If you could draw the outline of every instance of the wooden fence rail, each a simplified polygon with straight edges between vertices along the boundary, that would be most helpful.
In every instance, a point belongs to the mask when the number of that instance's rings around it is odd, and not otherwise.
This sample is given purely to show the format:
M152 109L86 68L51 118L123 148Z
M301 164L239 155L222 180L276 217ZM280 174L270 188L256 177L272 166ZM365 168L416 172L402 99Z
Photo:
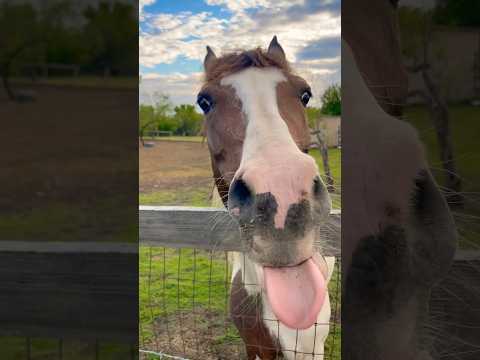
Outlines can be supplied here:
M237 223L233 220L225 209L213 208L177 207L155 206L140 206L139 217L139 233L141 245L160 246L179 248L192 248L223 251L242 251L242 244ZM325 255L332 256L340 256L340 243L341 239L340 232L341 215L339 210L333 210L324 226L320 229L317 240L317 244Z
M30 337L113 341L125 343L135 343L138 338L138 245L134 243L126 244L90 242L78 242L0 241L0 335Z

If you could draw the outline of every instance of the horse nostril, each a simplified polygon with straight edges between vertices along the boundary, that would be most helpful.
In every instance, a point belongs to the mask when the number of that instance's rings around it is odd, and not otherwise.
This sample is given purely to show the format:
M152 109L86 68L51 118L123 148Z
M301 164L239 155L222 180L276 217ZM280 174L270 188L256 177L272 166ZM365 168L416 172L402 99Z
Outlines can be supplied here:
M240 179L236 179L233 183L230 188L229 199L231 209L237 208L241 208L249 206L253 203L253 195L250 189L244 181Z
M313 181L313 192L314 196L317 196L321 194L323 190L323 184L319 176L316 176Z

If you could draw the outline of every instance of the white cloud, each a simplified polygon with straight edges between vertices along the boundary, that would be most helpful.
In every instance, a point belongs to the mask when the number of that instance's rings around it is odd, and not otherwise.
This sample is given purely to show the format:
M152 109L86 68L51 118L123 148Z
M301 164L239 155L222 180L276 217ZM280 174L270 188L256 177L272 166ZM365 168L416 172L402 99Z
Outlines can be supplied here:
M244 10L250 8L263 7L268 6L269 0L206 0L207 5L215 5L224 6L233 11L239 11Z
M152 97L156 92L169 95L170 98L174 104L195 104L196 96L201 86L201 79L204 73L198 72L197 73L183 74L184 73L162 74L154 73L142 74L142 81L140 87L139 101L143 103L152 104Z
M226 24L225 20L209 17L209 13L204 12L196 14L182 13L177 15L165 14L160 14L156 15L151 18L151 25L158 31L154 34L141 34L139 40L140 60L140 64L147 67L152 67L157 64L162 63L171 63L181 56L191 59L200 60L205 51L205 47L208 43L208 40L215 39L225 31ZM216 42L221 41L217 38Z
M216 18L211 13L205 12L194 14L185 12L178 14L160 14L150 15L148 19L149 27L156 30L149 33L140 33L140 64L149 68L160 63L171 63L181 56L191 59L202 60L205 54L205 46L209 45L220 53L234 49L258 46L266 47L273 35L277 35L290 60L295 62L297 53L309 43L322 38L336 36L340 37L340 16L334 16L327 12L319 12L307 15L295 20L290 19L287 6L281 2L274 9L270 8L253 14L248 14L242 10L260 3L268 5L268 0L247 0L241 1L215 0L208 1L241 8L233 14L232 18L228 20ZM258 21L259 17L268 20Z
M305 0L205 0L206 4L210 5L214 5L223 6L233 12L239 12L244 11L248 9L261 8L266 8L270 11L290 7L297 4L302 4Z
M145 20L144 9L145 6L152 5L157 0L139 0L138 5L139 15L140 21L141 21Z
M143 11L143 9L145 6L152 5L157 0L139 0L139 7L140 11Z
M341 36L340 15L330 11L309 11L299 6L304 0L278 0L206 0L207 4L224 6L233 14L229 20L218 18L207 12L195 13L186 12L174 14L146 14L146 22L149 30L141 33L139 41L140 63L143 67L151 68L160 63L173 64L179 57L202 62L206 53L205 46L210 45L218 55L234 50L258 47L267 47L273 35L277 35L279 40L295 70L309 81L313 88L323 89L331 83L340 81L340 58L305 60L299 57L301 50L321 39ZM193 81L197 81L200 87L200 77L195 76L186 82L180 79L177 73L160 78L158 74L143 78L150 81L149 86L155 83L165 92L171 94L173 99L195 99Z
M298 61L295 66L295 71L309 83L312 89L313 97L310 104L314 106L321 106L321 96L326 88L332 84L341 82L340 62L341 64L340 56L333 58Z

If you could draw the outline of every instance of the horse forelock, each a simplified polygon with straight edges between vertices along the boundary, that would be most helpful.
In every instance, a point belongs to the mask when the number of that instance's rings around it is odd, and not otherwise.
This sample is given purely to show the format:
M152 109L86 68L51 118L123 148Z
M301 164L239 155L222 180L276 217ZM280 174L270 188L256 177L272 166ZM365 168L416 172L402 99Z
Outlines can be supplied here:
M248 68L253 67L260 68L275 67L288 74L292 71L287 61L281 61L260 48L250 50L231 52L216 59L210 70L205 72L205 81L210 82L217 81L222 78Z

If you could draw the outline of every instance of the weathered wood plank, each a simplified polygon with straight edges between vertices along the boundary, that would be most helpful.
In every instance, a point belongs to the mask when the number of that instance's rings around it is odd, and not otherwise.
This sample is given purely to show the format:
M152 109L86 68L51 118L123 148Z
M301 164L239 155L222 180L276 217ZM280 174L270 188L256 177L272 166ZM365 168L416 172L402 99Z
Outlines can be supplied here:
M19 242L16 249L14 242L0 242L0 335L83 339L88 340L106 340L118 342L135 343L138 337L138 249L137 244L64 243Z
M150 206L140 206L139 217L139 233L141 245L181 248L192 248L225 251L239 251L243 250L237 223L229 215L225 209L180 207ZM340 256L340 230L341 226L340 211L332 211L326 224L320 230L317 243L326 256Z

